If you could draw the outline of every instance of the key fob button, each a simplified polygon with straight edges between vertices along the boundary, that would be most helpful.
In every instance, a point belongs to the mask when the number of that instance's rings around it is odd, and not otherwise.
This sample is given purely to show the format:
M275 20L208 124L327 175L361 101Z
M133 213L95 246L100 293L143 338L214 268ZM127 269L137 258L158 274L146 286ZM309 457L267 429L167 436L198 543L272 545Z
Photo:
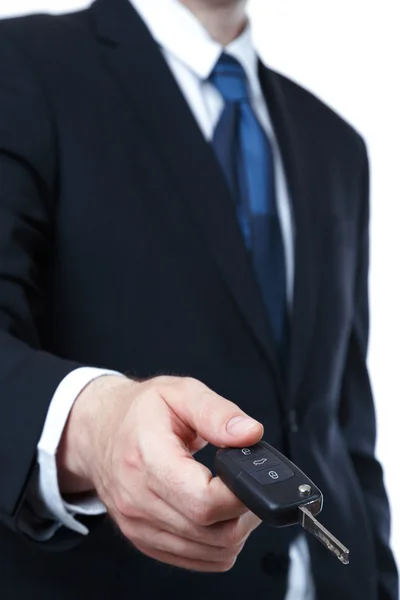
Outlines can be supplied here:
M266 454L268 450L261 446L257 445L248 447L233 449L229 451L229 455L237 462L240 462L250 460L261 457Z
M282 461L266 448L262 446L257 445L251 447L234 449L229 452L229 454L237 463L241 464L248 461L252 462L257 460L268 459L268 464L278 464Z
M269 485L275 483L277 483L290 478L296 474L286 465L281 462L279 465L268 468L262 470L249 473L262 485Z
M261 457L256 457L251 461L242 462L240 467L250 474L283 464L281 460L277 456L270 452L265 452Z

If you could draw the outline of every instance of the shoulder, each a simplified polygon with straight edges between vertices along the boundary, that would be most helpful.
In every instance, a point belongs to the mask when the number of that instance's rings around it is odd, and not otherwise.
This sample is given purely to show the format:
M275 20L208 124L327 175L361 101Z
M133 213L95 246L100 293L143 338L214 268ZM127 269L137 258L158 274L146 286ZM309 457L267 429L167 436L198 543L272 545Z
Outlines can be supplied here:
M72 51L89 40L88 31L90 21L89 10L85 10L78 12L60 15L42 14L35 14L14 18L0 19L0 48L12 47L29 56L46 56L50 57L61 50L65 52Z
M286 103L292 116L296 121L297 125L307 129L308 135L311 137L325 138L331 144L338 144L341 148L345 145L347 150L365 156L367 151L364 139L360 132L342 116L315 94L293 80L275 71L269 71L282 92Z

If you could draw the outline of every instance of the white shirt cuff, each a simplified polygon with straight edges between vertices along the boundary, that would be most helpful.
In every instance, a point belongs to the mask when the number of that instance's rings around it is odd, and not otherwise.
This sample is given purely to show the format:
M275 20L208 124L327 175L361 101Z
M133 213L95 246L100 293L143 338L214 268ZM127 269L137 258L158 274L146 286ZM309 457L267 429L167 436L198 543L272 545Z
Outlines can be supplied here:
M107 375L123 375L115 371L86 367L82 367L71 372L63 379L57 388L50 405L41 437L38 444L38 464L39 468L36 486L36 496L34 504L36 509L42 516L50 521L41 536L49 540L59 527L64 526L83 535L88 535L88 528L78 521L74 516L79 515L89 515L93 516L105 513L106 509L97 497L84 497L76 503L69 503L63 500L59 490L56 457L56 453L70 412L76 399L85 387L96 378Z

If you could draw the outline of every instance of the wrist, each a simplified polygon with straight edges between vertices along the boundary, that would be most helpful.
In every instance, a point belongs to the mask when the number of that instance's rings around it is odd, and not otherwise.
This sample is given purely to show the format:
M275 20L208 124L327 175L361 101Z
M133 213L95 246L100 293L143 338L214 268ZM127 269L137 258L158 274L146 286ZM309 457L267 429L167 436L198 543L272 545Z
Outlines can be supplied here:
M126 378L115 375L104 375L92 381L84 388L75 401L66 424L57 452L57 468L59 484L61 494L77 494L95 491L97 477L100 466L102 450L107 444L107 440L110 436L114 425L115 404L114 400L123 396L120 392L121 388L125 389L127 385L137 385Z

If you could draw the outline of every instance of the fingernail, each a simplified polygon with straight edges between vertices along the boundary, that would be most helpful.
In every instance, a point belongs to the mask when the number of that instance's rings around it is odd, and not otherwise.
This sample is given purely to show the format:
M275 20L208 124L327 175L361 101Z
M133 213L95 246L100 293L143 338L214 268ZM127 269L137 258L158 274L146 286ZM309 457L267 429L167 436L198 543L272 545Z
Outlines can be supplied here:
M237 436L242 435L248 432L252 428L259 424L258 422L251 418L246 416L236 416L231 419L226 425L226 429L229 434Z

